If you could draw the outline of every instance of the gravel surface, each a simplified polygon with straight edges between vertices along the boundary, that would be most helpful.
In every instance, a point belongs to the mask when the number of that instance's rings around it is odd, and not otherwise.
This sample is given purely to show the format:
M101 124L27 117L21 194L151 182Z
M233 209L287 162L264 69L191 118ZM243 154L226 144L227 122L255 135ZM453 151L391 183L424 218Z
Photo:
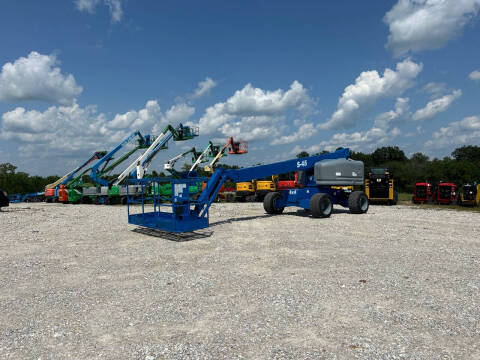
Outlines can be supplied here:
M127 223L125 206L41 204L13 204L0 214L0 359L7 359L321 359L480 359L480 214L399 206L372 206L366 215L353 215L338 207L330 219L312 219L301 211L292 210L281 216L266 216L261 203L213 204L210 215L211 227L191 236L178 236L140 231Z

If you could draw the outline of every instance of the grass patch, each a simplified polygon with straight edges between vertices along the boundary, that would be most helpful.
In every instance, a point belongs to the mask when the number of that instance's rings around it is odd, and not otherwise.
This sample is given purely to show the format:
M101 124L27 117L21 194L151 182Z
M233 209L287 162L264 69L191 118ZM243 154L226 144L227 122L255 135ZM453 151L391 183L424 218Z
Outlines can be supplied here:
M407 193L400 193L399 192L398 197L399 202L411 202L412 200L413 194Z

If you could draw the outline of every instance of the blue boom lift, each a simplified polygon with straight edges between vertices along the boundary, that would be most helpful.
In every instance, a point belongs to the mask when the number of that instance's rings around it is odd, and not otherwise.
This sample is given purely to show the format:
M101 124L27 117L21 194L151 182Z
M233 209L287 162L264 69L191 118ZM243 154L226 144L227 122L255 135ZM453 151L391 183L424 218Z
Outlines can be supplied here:
M346 148L341 148L334 152L270 164L240 169L228 169L219 168L212 175L198 199L191 196L189 189L191 184L203 180L198 178L172 179L172 195L168 206L162 199L149 189L153 186L158 186L158 182L165 182L165 179L145 179L129 180L130 184L141 185L141 197L132 198L128 197L128 220L130 224L172 232L186 232L208 227L209 223L208 210L223 183L228 179L237 182L242 182L295 171L299 172L299 188L283 190L267 194L264 200L264 208L266 212L273 215L282 213L285 207L292 206L300 207L310 211L314 218L328 217L332 214L333 204L338 204L349 208L352 213L358 214L367 212L369 205L368 199L363 191L345 192L340 186L363 185L364 179L364 166L362 162L349 159L350 151ZM161 211L164 206L172 207L170 211ZM141 207L129 207L135 203L141 203ZM336 185L341 188L331 188Z
M102 158L94 164L91 168L90 178L92 179L93 183L99 185L108 186L109 182L101 177L102 171L100 167L104 164L105 167L113 157L115 153L119 151L119 150L133 139L138 136L138 145L145 148L151 145L152 140L148 134L144 138L139 131L135 131L128 136L124 139L108 153Z

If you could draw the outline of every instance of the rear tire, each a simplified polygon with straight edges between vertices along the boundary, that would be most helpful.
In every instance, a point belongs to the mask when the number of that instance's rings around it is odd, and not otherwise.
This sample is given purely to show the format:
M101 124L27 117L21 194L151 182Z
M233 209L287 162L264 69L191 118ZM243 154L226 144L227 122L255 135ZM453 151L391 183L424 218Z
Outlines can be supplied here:
M333 209L333 204L331 199L329 195L324 193L315 193L311 198L309 204L311 213L313 218L325 218L330 217Z
M282 198L281 194L277 192L271 192L266 195L263 202L264 207L265 211L269 214L280 214L284 211L284 207L276 207L276 202Z
M389 200L389 205L397 205L398 201L398 194L395 190L393 194L393 198L390 202Z
M369 201L367 197L364 192L360 191L355 191L350 194L350 195L348 199L348 205L351 213L356 214L362 214L367 212L369 207Z

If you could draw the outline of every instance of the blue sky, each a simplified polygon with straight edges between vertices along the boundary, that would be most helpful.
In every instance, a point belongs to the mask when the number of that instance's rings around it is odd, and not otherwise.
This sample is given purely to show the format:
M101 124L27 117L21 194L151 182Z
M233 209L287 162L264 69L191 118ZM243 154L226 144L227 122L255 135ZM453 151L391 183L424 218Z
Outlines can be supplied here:
M449 155L454 148L466 144L480 145L480 29L479 22L480 0L381 0L365 2L355 1L244 1L240 2L204 1L62 0L45 2L19 1L3 3L0 15L0 162L9 162L32 174L62 174L97 150L108 149L133 130L156 134L165 124L181 122L200 126L201 136L194 141L171 145L169 150L159 154L150 169L161 170L163 163L187 147L204 147L210 138L222 143L229 135L249 141L249 155L230 157L224 161L244 165L290 158L302 150L315 152L342 146L369 152L379 146L398 145L409 154L419 151L438 157Z

